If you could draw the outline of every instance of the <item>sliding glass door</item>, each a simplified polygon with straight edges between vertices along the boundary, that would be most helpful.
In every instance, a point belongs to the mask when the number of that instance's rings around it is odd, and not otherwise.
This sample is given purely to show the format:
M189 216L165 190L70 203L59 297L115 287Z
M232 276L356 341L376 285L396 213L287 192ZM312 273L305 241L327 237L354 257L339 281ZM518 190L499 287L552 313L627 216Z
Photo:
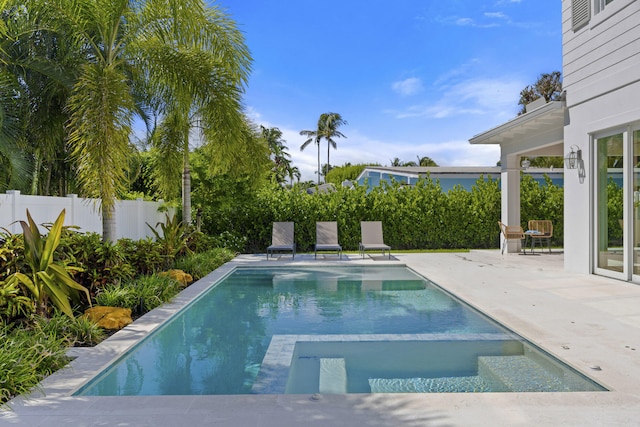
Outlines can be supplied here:
M624 247L624 166L624 139L623 132L598 138L595 142L596 148L596 233L596 265L597 269L623 274L625 270Z
M632 205L632 220L629 225L632 238L632 265L633 275L639 277L634 277L634 281L640 281L640 193L640 130L635 130L631 132L632 145L633 149L632 162L633 196L631 201Z
M640 281L640 130L629 128L595 138L595 184L594 188L595 202L594 211L595 227L594 264L596 273L626 280Z

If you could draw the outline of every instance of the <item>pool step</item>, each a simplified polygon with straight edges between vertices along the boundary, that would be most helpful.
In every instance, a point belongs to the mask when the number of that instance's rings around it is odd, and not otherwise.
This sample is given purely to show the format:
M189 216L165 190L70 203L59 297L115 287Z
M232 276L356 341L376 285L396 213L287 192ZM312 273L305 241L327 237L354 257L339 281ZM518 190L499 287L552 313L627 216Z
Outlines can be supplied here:
M512 356L482 356L478 357L478 375L490 384L492 391L501 392L526 392L543 391L547 392L562 391L570 391L570 387L560 378L550 372L530 357L523 355L514 355Z
M373 378L369 379L369 385L372 393L440 393L463 392L486 392L491 391L488 384L480 376L463 376L459 377L419 378Z
M325 394L338 394L347 393L347 376L345 360L344 358L320 358L319 385L319 392Z

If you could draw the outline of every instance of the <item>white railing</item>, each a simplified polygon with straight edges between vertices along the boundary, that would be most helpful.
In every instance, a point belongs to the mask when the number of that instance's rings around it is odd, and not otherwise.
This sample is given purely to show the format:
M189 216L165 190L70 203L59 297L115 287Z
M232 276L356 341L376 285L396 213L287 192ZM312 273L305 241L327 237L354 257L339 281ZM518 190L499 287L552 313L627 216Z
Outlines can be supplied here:
M102 218L100 208L101 199L78 198L76 194L71 194L66 197L57 197L24 195L16 190L9 190L4 194L0 194L0 226L12 233L21 233L22 229L18 221L27 221L26 213L27 209L33 219L38 225L46 223L53 223L64 208L66 212L64 226L77 226L81 232L95 232L102 235ZM154 227L159 222L165 222L165 213L158 210L163 203L139 200L120 200L115 203L116 231L115 235L116 239L125 238L136 240L154 236L147 223ZM169 208L168 212L171 217L175 212L175 208Z

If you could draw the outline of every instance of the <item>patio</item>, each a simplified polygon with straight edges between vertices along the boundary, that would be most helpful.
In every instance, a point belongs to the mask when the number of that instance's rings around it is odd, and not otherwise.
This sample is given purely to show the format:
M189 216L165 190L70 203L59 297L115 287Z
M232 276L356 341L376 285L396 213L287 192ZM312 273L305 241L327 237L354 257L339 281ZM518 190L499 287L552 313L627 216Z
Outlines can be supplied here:
M17 399L12 403L13 411L0 412L0 425L63 425L86 426L108 425L135 426L215 425L234 426L351 426L355 425L386 426L554 425L572 426L637 425L640 412L640 286L629 283L591 275L570 273L563 270L563 254L559 252L531 255L506 254L501 257L499 249L465 253L393 254L397 261L361 259L356 255L345 256L342 261L313 261L313 254L297 254L295 260L283 255L280 261L266 261L264 256L242 255L234 261L240 264L335 263L404 263L470 304L510 327L518 333L607 387L612 391L593 393L518 393L295 395L191 396L91 397L69 397L65 395Z

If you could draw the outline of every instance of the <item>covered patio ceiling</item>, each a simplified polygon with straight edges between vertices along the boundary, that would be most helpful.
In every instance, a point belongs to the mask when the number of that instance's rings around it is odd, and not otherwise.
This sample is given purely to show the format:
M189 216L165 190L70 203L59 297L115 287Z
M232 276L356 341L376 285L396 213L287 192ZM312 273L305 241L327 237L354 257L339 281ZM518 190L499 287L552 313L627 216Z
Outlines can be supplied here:
M564 127L568 120L565 101L554 101L546 103L542 99L527 106L529 111L501 125L473 137L468 141L472 144L499 144L501 155L501 222L507 225L521 225L520 208L520 174L521 168L520 161L522 156L532 157L539 156L563 156L564 150ZM521 241L516 239L507 241L501 239L501 246L506 245L507 252L519 252L521 248Z

